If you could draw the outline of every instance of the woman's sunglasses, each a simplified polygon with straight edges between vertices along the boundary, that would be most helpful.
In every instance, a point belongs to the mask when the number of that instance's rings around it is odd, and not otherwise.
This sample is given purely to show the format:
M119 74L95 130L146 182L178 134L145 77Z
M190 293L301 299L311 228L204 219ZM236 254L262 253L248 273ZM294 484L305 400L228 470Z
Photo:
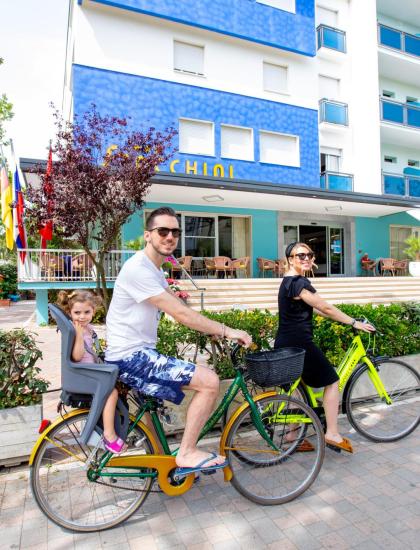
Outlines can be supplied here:
M297 253L291 256L292 257L296 257L301 261L307 260L305 259L312 260L314 257L314 253L310 252L311 253Z
M156 228L151 229L148 231L157 231L160 237L167 237L171 232L174 238L179 238L182 233L182 229L178 228L177 228L156 227Z

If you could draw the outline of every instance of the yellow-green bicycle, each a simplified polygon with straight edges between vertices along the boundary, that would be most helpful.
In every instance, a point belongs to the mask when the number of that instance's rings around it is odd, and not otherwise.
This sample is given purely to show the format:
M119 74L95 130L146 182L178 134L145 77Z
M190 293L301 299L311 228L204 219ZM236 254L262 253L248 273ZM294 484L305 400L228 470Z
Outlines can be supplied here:
M377 331L373 336L372 349L366 349L358 333L354 330L355 334L351 344L337 369L339 380L339 388L342 393L342 413L346 415L353 428L363 436L375 442L390 442L398 440L412 433L420 424L420 375L413 367L403 361L374 354ZM324 424L324 413L322 405L322 391L317 391L303 383L302 379L298 379L289 386L275 389L281 394L291 395L302 400L315 410ZM252 381L248 381L249 390L253 394ZM230 410L240 403L234 401ZM225 422L231 411L226 411Z

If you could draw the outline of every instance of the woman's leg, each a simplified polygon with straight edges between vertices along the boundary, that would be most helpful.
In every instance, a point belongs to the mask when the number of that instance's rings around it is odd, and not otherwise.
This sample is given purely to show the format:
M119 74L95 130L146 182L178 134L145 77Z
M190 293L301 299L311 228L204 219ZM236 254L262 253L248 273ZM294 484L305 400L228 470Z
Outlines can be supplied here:
M106 440L111 442L115 441L118 437L116 433L114 424L116 407L118 399L118 391L114 388L108 398L104 407L102 416L103 420L104 428L104 436Z
M323 402L326 417L327 429L325 435L326 439L327 439L340 443L343 439L338 431L338 421L339 399L339 391L338 380L332 384L325 387L324 391Z

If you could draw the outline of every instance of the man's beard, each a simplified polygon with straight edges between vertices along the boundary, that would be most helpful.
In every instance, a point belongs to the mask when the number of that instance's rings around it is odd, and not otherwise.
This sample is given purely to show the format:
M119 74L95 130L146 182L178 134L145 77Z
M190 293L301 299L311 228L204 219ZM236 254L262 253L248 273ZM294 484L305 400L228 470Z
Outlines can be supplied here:
M154 250L156 252L164 258L171 255L176 248L176 244L174 244L172 250L169 252L163 251L158 248L154 245L152 241L148 241L150 242L150 244Z

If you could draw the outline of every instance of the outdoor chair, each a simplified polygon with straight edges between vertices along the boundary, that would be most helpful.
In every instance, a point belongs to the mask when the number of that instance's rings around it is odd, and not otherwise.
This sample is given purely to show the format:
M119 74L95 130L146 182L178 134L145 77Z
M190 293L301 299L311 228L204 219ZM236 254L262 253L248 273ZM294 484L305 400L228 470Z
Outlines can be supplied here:
M270 273L273 275L275 271L276 267L276 265L275 261L259 257L257 260L259 272L259 275L265 277L265 273Z
M232 270L231 265L232 261L229 257L223 256L218 256L213 258L214 263L214 267L216 276L218 276L221 272L221 275L222 273L224 278L227 278L229 274L232 276Z
M396 273L396 275L407 275L408 271L408 260L401 260L397 261L394 261L394 269Z
M213 258L204 258L204 262L206 273L207 276L214 275L215 273L215 263Z
M236 277L238 273L238 271L243 271L246 278L247 278L249 274L248 272L249 270L250 258L251 257L248 256L239 258L236 259L231 261L231 268L232 272Z
M62 278L64 273L64 259L56 253L46 251L42 251L40 255L41 272L41 276L44 275L47 280L53 280Z
M288 265L287 260L285 257L280 259L275 260L276 267L275 271L277 276L279 277L283 277L285 272L287 271L287 267Z
M64 405L74 407L90 407L89 415L81 435L81 442L87 444L95 430L99 436L102 428L97 422L100 422L103 408L108 397L114 388L118 375L118 369L117 365L74 362L71 357L75 336L75 329L69 317L57 306L49 304L50 315L55 319L58 329L61 333L61 376L62 392L60 398ZM127 433L129 419L127 407L119 397L115 418L115 431L124 441Z
M382 258L380 261L380 270L383 277L387 273L391 273L392 276L395 276L395 260L391 258Z
M187 273L191 274L191 266L193 257L191 256L182 256L184 257L177 258L178 265L173 265L171 269L172 275L177 274L178 274L182 275L184 269Z

